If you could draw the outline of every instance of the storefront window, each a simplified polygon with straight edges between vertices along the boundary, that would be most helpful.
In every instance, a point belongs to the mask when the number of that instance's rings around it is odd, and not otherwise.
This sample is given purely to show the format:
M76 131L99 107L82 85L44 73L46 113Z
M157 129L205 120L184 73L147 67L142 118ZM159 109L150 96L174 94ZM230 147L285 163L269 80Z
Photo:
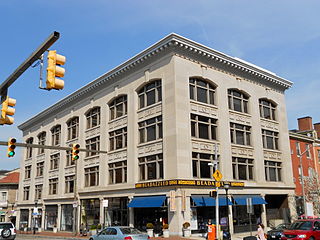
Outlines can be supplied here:
M100 200L98 199L89 199L87 200L81 200L81 223L82 223L88 228L86 229L90 228L91 225L95 225L99 224L100 220Z
M21 209L20 212L20 230L22 230L27 227L28 227L29 215L29 210L27 209Z
M61 225L60 227L62 231L72 231L73 229L73 205L69 204L67 205L61 205Z
M58 226L57 225L58 209L57 205L53 205L51 206L46 206L45 211L46 225L45 229L47 230L51 230L52 231L54 227Z
M107 226L115 225L126 226L129 224L128 219L128 206L127 208L128 203L128 199L129 198L126 197L122 198L111 198L107 199L109 200L108 206L105 210L104 214L105 222Z

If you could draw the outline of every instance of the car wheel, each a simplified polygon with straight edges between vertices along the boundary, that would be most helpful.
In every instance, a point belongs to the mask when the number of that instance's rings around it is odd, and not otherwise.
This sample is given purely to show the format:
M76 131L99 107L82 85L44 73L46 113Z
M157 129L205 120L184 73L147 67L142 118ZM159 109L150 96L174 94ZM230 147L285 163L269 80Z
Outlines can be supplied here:
M315 238L314 237L310 237L309 240L315 240Z
M1 234L2 238L4 238L5 239L10 237L11 235L11 230L9 229L3 229Z

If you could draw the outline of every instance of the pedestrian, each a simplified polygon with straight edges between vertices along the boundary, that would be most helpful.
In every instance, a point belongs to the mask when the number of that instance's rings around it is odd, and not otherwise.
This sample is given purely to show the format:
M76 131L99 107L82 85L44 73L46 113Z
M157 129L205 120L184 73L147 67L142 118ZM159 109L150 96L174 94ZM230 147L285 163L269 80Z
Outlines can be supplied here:
M257 234L257 238L260 240L266 240L264 230L264 225L260 223L261 224L258 224Z

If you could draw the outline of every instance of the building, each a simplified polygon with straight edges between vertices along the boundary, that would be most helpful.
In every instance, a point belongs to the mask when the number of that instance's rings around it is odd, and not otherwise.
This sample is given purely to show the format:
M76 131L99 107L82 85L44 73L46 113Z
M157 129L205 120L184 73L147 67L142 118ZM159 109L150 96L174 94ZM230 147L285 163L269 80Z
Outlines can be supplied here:
M182 234L182 224L188 221L194 231L200 231L209 219L214 219L215 211L209 192L215 185L212 174L216 171L216 162L223 177L220 190L219 209L222 224L230 223L231 232L249 231L246 199L251 199L255 209L251 219L255 225L259 220L265 224L280 220L288 220L295 210L294 191L284 92L293 84L271 72L239 59L227 55L175 34L170 34L142 52L91 82L19 126L27 143L44 144L62 146L78 143L83 147L94 150L108 150L107 154L88 152L81 152L76 165L71 159L70 152L27 148L21 163L22 175L18 207L20 219L29 219L36 200L42 217L37 221L47 231L56 227L60 230L70 230L74 227L71 219L73 207L77 210L76 225L116 224L125 225L129 224L143 229L148 221L157 224L169 223L170 235ZM227 201L223 187L226 182L231 184Z
M19 178L19 169L15 169L11 171L3 171L4 175L0 178L0 222L11 222L16 225L16 204L18 190Z
M296 210L298 217L307 213L305 209L309 209L308 215L314 216L315 215L320 216L320 201L319 197L320 181L319 177L320 163L319 164L320 156L320 146L319 148L320 141L317 136L320 136L320 123L312 124L312 118L308 116L309 117L303 117L298 119L298 130L290 130L289 135L290 139L291 155L293 171L294 182L296 186L295 192L296 198Z

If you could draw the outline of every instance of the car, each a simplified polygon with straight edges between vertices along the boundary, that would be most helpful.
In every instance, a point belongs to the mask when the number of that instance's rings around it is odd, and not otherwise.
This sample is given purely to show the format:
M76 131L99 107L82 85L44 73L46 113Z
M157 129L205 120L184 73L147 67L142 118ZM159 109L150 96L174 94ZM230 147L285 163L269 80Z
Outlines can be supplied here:
M4 239L9 240L9 239L11 240L16 238L16 230L14 226L11 222L0 222L0 239Z
M305 219L301 220L298 220L291 224L288 229L285 229L282 233L282 235L281 240L320 240L320 219Z
M270 240L280 240L281 238L281 234L285 228L286 229L291 225L288 223L282 223L278 225L267 232L267 239Z
M139 230L132 227L126 226L111 226L105 228L95 235L91 236L89 240L148 240L151 238L145 233L143 233L139 231Z

